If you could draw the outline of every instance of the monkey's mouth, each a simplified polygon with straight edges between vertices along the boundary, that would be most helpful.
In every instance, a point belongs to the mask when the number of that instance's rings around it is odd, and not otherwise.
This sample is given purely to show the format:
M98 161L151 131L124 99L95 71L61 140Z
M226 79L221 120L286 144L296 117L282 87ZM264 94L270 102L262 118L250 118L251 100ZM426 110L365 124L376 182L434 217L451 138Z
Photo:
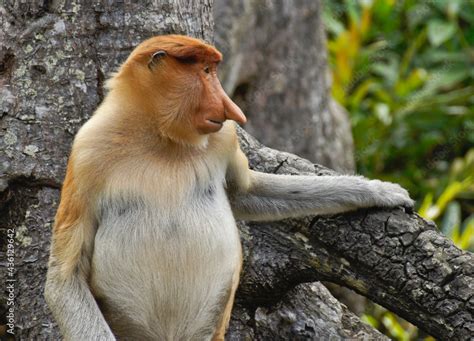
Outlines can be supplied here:
M207 121L212 124L216 125L221 126L223 125L223 121L220 121L208 119Z
M223 125L223 124L225 120L211 119L205 119L201 121L200 120L200 125L198 127L198 131L202 134L208 134L217 132L222 129Z

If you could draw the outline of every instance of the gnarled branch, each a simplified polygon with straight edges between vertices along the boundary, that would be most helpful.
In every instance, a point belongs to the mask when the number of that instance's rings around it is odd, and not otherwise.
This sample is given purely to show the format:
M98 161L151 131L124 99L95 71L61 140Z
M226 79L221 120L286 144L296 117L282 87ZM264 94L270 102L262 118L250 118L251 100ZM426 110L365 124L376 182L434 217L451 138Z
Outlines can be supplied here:
M272 223L254 223L241 227L247 259L237 302L249 311L258 311L259 307L274 306L275 297L285 297L289 289L300 283L321 280L337 283L350 288L398 314L430 334L440 339L466 340L474 334L474 254L459 249L447 238L437 232L434 224L423 219L416 214L401 208L387 209L374 208L340 215L324 216ZM296 156L264 147L243 131L240 131L241 144L248 157L252 167L262 171L284 174L332 174L331 170L318 166ZM258 323L253 323L256 334L260 333Z

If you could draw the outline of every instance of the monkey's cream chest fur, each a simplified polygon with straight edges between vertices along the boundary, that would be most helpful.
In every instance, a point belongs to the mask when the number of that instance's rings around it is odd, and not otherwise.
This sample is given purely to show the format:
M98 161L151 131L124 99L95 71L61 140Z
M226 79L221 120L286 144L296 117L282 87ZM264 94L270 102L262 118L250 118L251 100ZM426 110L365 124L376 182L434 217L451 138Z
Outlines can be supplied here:
M113 315L125 311L134 321L120 321L120 323L133 323L155 334L156 340L165 339L186 339L186 335L211 335L228 297L234 268L239 267L240 257L240 244L238 234L222 184L217 184L213 189L195 194L203 197L197 202L194 197L184 202L177 210L172 211L141 198L118 200L119 204L110 206L103 214L103 221L97 232L92 263L92 285L96 295L102 299L108 319L114 320ZM186 321L177 326L174 321ZM113 314L107 314L107 310L113 310ZM209 213L203 217L202 211Z

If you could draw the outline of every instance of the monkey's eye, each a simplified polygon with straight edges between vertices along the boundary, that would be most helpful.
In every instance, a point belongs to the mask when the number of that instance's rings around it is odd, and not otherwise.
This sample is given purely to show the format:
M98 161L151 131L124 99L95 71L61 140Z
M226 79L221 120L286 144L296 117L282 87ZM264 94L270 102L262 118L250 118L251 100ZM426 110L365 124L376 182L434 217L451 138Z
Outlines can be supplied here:
M210 68L211 67L207 66L204 68L204 72L208 74L210 73Z
M166 52L162 50L159 50L151 55L151 57L148 63L148 66L150 70L164 57L166 56Z
M166 56L166 52L161 50L159 51L158 51L154 53L153 52L152 59L159 59L165 56Z

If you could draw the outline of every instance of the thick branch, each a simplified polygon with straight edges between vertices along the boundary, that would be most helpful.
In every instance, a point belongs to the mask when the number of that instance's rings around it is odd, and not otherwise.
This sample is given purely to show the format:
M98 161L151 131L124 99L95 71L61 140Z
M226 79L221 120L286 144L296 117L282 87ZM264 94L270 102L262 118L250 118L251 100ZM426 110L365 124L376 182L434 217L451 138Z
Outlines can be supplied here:
M474 255L459 249L448 239L436 231L433 223L424 220L414 213L406 212L402 207L389 210L379 209L362 210L348 214L295 220L269 224L253 224L243 232L247 253L246 266L239 293L244 305L255 308L273 303L276 296L283 296L291 288L299 283L317 280L327 280L349 287L402 316L428 333L440 339L466 340L474 334ZM290 154L280 152L265 147L241 130L241 146L248 155L251 166L261 171L294 174L327 174L331 171Z

